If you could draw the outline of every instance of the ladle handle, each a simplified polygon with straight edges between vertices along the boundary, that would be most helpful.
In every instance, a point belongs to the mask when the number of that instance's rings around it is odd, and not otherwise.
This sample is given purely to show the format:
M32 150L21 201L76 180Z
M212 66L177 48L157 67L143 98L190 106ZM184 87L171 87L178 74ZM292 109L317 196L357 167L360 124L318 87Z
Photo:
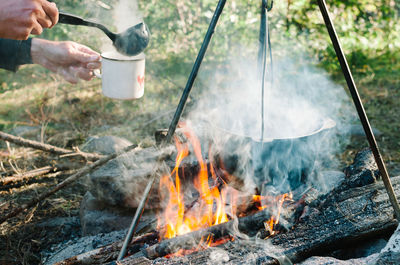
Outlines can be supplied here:
M73 25L88 25L88 21L87 21L80 17L66 13L62 12L59 12L59 23Z
M92 27L96 27L100 29L114 42L116 38L116 34L108 30L104 25L86 20L78 16L70 14L63 12L59 11L59 23L73 25L79 25Z

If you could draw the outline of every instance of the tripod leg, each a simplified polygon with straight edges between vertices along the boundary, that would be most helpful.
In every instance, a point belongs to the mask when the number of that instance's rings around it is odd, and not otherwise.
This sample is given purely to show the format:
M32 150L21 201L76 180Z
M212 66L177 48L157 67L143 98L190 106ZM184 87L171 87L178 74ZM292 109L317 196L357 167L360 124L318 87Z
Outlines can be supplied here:
M173 119L171 123L165 140L167 143L170 142L175 131L178 123L183 111L185 105L198 73L198 71L202 62L207 49L213 34L215 30L216 25L222 12L226 2L226 0L220 0L217 6L210 24L198 55L191 72L186 85L175 113Z
M380 172L382 176L383 181L398 222L400 222L400 207L392 186L386 167L382 158L376 141L369 123L369 121L364 108L357 89L342 49L337 35L333 24L326 6L325 0L318 0L318 4L337 56L339 61L350 92L368 141L371 149L373 153L376 163Z

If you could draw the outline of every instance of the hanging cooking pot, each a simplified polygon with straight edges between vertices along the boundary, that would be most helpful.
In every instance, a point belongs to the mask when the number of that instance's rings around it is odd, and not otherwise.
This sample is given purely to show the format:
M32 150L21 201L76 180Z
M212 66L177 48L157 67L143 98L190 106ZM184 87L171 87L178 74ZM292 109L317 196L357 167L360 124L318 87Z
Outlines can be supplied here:
M324 147L324 142L328 133L337 124L331 119L328 118L317 121L315 125L300 133L291 135L287 134L282 136L276 135L268 135L268 129L266 135L262 141L249 135L235 133L229 130L221 128L217 129L219 136L214 137L214 148L218 157L227 171L231 174L242 179L247 188L257 188L260 192L264 189L273 189L281 193L292 191L299 187L307 181L307 177L312 173Z

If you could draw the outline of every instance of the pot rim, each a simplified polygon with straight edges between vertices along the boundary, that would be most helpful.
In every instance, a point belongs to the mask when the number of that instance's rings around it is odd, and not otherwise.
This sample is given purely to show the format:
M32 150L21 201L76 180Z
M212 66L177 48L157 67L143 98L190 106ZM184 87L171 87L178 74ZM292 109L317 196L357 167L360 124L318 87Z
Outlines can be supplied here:
M224 132L227 134L237 137L241 137L245 138L250 139L254 142L262 142L264 143L278 140L290 140L303 138L311 136L319 133L325 130L331 129L332 128L336 126L336 122L333 119L329 118L325 118L321 119L321 126L317 129L306 134L302 134L294 136L285 137L273 138L265 138L261 141L260 138L256 138L248 135L241 135L237 133L233 133L232 131L216 126L215 127L219 130Z

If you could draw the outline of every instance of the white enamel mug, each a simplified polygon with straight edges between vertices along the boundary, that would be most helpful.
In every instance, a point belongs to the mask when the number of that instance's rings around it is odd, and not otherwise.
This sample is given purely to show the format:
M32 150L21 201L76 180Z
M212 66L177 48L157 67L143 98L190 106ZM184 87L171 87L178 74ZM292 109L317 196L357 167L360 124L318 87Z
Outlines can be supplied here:
M96 75L102 79L102 91L104 95L110 98L125 100L142 98L144 91L145 65L145 54L140 54L136 56L130 57L122 55L116 52L106 52L101 54L102 60L102 67L101 74L95 72Z

